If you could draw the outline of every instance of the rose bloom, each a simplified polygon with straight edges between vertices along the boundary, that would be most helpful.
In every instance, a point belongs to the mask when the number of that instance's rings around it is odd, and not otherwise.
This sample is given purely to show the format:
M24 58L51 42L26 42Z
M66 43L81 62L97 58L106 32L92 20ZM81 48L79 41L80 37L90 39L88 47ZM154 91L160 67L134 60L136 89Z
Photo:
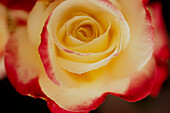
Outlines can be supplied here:
M134 102L140 100L149 95L157 96L161 87L167 76L167 65L169 57L169 51L167 37L161 13L161 5L157 3L150 6L148 12L147 4L148 0L38 0L29 15L26 24L18 25L7 44L5 58L6 71L9 79L12 84L19 93L46 100L49 108L53 113L70 113L74 112L83 113L97 108L105 99L108 94L112 94L130 102Z

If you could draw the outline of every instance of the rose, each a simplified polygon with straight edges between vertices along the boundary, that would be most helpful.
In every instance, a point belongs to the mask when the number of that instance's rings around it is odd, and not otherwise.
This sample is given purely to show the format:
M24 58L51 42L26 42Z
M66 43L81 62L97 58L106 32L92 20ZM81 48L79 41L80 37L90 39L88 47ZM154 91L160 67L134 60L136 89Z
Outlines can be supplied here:
M154 48L154 31L151 22L151 18L149 12L146 7L147 1L132 0L130 1L120 0L114 1L116 0L107 1L109 0L65 0L67 1L59 0L39 0L30 13L28 18L27 25L18 27L12 37L9 41L6 50L5 63L8 76L9 79L18 92L24 95L28 95L45 99L48 103L48 106L52 112L87 112L99 106L104 100L107 94L118 96L128 101L136 101L141 99L154 92L158 92L157 88L153 87L154 85L159 87L163 83L156 84L159 79L154 79L160 77L160 75L155 75L156 66L155 59L156 58L153 54ZM168 55L169 53L169 49L167 49Z
M8 25L7 20L7 14L6 16L7 11L5 7L5 5L4 7L1 3L0 6L0 79L4 78L5 74L4 61L4 52L5 46L7 42L9 36L8 35L8 28L7 23Z
M66 84L66 83L62 86L58 87L51 82L52 80L55 84L59 83L58 82L51 72L54 71L50 69L52 65L51 64L48 54L47 53L49 52L43 51L42 52L42 48L47 51L47 47L49 47L45 44L45 41L49 41L50 38L45 36L45 35L49 36L48 32L45 32L49 29L46 29L50 22L51 18L54 13L53 12L49 18L47 13L48 20L44 19L44 21L38 21L41 17L41 15L39 19L37 15L35 18L37 8L43 8L45 7L40 7L42 2L45 5L50 8L50 4L54 4L54 2L50 3L46 3L39 1L40 5L40 6L36 5L29 17L28 25L28 28L32 28L30 23L32 23L32 19L38 18L36 23L37 25L42 22L42 24L39 28L41 30L43 25L44 27L45 20L46 22L44 29L42 33L41 32L39 33L37 28L35 28L35 34L31 35L34 30L31 29L29 32L29 36L33 36L33 37L29 37L29 39L22 39L20 35L22 35L22 30L25 35L24 30L26 28L19 28L13 36L18 39L14 39L14 38L10 40L9 44L13 44L7 47L6 64L7 69L9 78L18 91L25 95L30 94L37 97L41 97L46 98L47 101L48 99L48 106L50 107L51 111L59 109L59 108L55 103L55 102L60 105L60 107L64 108L70 111L85 111L90 109L94 109L96 106L100 104L103 98L99 98L95 103L92 104L95 106L89 105L91 107L87 108L88 104L84 109L82 105L81 108L78 108L76 110L73 103L70 104L74 107L68 108L66 108L63 104L63 106L53 98L54 96L50 94L47 94L51 92L55 94L55 90L62 90L59 92L68 98L68 94L72 93L72 94L76 93L77 93L76 90L82 89L84 91L88 91L92 89L88 88L87 90L85 86L83 86L75 89L73 84L70 89L66 88L66 86L70 84L72 85L68 78L64 78L70 83ZM134 83L129 86L127 85L129 89L126 94L120 94L116 96L121 96L122 98L127 99L130 101L134 101L142 98L149 94L152 89L152 84L153 86L154 80L151 78L155 76L153 75L149 76L149 74L144 72L149 70L146 69L150 69L153 68L147 65L151 65L150 60L147 64L141 68L144 68L138 72L136 72L137 74L131 76L128 78L132 78L136 77L136 82L138 83L137 85ZM43 63L49 78L51 79L51 81L44 74L45 79L41 76L45 73L44 72L40 73L43 68L39 59L37 49L39 45L37 40L40 40L33 35L38 34L42 34L42 42L39 50L42 58ZM86 74L85 73L82 77L76 74L72 74L74 75L73 77L79 76L74 80L82 80L79 82L81 82L80 86L87 82L91 83L91 81L84 81L88 79L90 79L89 78L94 82L95 77L91 79L90 77L88 78ZM144 90L140 96L138 93L141 91L142 86L146 85L150 86L149 87L149 88ZM102 72L102 70L105 70L108 65L106 65L97 70L97 71ZM37 82L37 78L39 80L40 86L42 90L45 94L46 96L42 95L42 93ZM51 84L50 88L51 87L55 87L52 91L48 89L44 89ZM122 78L116 78L114 82L116 81L118 85L121 82L117 80L122 80ZM74 93L73 92L69 92L65 94L64 95L62 91L67 92L65 91L67 91L71 90L75 91ZM136 94L137 94L136 96L132 95L131 91ZM145 76L141 77L142 73L144 75L148 74L148 76ZM26 56L24 50L28 50ZM31 65L31 62L33 62L37 65ZM49 84L45 84L41 81L45 81ZM32 57L28 57L30 54L35 56ZM86 96L82 96L78 95L77 98L80 96L80 98L84 97ZM156 51L160 49L155 49L155 57L156 55ZM98 98L93 95L92 94L92 98ZM14 45L19 42L18 46ZM71 52L72 51L64 50L67 52ZM13 59L10 55L14 55ZM99 83L97 87L101 87ZM159 47L157 48L161 48L164 44ZM95 72L95 69L94 71L89 72L87 73ZM89 91L84 94L89 94ZM115 86L117 87L120 88L120 84L119 86ZM14 51L15 48L18 51ZM169 50L167 50L167 53L169 53ZM10 62L8 61L16 61L14 62ZM73 95L69 95L73 97L75 96ZM81 100L80 103L77 103L81 105ZM115 57L120 57L119 55ZM31 43L30 41L29 43L30 39L31 38ZM151 42L151 45L149 44L150 47L152 44ZM17 57L20 56L20 59ZM132 89L136 89L137 90L132 90ZM146 9L147 15L148 13ZM12 68L8 67L12 66ZM43 85L47 85L46 87ZM69 102L72 100L71 98ZM48 40L44 39L47 38ZM43 58L46 57L47 59ZM91 87L95 88L94 86ZM151 22L146 23L149 24L149 23ZM124 50L127 51L127 49ZM152 52L149 53L152 54ZM154 59L154 57L151 58ZM136 85L136 87L133 86ZM33 15L35 16L30 16ZM160 58L162 57L161 55ZM157 56L156 59L157 61ZM37 64L35 63L38 62ZM71 72L66 72L69 73ZM24 74L25 76L22 75ZM35 76L30 76L33 75ZM147 77L149 78L144 78ZM80 81L75 81L78 82ZM97 81L100 82L102 81ZM94 84L89 84L92 85ZM34 89L31 88L33 87ZM58 98L60 97L55 97ZM60 102L62 101L61 99Z

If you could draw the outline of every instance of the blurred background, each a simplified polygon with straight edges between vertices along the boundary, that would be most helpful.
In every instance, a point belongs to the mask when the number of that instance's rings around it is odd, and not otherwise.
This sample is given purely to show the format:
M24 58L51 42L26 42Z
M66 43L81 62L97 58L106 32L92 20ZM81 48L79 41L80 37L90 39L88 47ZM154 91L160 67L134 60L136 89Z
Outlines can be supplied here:
M168 78L164 84L158 97L157 98L153 98L149 96L146 98L140 101L134 103L130 103L123 100L119 98L109 95L108 94L107 98L103 104L95 110L90 112L91 113L170 113L170 77L168 77ZM7 113L12 111L12 113L50 113L46 105L46 102L40 99L35 99L31 97L25 96L23 96L16 92L14 88L12 87L7 78L3 78L5 79L0 80L0 112L3 113ZM169 36L170 38L170 0L151 0L151 2L156 1L158 1L162 3L163 7L163 14Z

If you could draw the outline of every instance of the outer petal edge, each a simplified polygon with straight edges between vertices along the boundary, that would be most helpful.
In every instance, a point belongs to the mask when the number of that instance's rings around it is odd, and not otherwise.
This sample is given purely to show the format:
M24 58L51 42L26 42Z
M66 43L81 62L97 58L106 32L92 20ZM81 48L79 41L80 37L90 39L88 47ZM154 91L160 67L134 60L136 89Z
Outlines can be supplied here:
M166 29L163 17L162 11L162 7L161 3L157 2L150 3L148 7L152 17L152 23L155 28L155 49L154 54L156 61L156 71L155 75L156 77L154 86L151 93L151 96L155 97L158 96L158 95L160 91L164 81L167 79L168 73L168 61L170 57L170 53L168 37L166 30Z

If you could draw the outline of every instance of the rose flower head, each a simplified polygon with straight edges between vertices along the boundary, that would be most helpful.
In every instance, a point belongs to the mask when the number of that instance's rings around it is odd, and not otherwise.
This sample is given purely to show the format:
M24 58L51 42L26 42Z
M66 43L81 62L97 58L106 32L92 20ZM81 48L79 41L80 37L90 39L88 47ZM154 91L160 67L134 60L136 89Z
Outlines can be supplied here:
M26 24L18 25L7 44L5 58L5 64L8 77L11 83L19 93L37 98L41 98L47 101L48 106L52 113L70 113L74 112L83 113L97 108L105 99L108 94L112 94L130 102L134 102L142 99L149 95L156 96L159 92L161 86L167 75L167 62L169 58L169 51L167 37L164 25L159 23L163 23L160 4L152 5L148 8L147 6L148 0L38 0L28 15ZM160 45L157 40L162 41Z

